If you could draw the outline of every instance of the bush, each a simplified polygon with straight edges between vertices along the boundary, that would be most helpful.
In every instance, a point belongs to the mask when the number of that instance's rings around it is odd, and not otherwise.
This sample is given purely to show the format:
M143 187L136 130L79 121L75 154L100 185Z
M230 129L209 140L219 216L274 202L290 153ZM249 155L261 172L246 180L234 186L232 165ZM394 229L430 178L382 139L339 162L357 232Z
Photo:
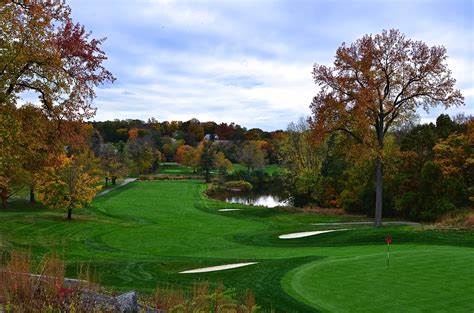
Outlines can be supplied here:
M242 192L251 191L253 188L252 184L246 181L242 180L238 180L236 181L231 181L227 182L224 184L224 188L231 191L238 191Z
M419 196L417 192L409 191L404 193L397 199L396 198L395 206L397 211L405 218L416 220L418 216L419 212L418 207L418 200Z

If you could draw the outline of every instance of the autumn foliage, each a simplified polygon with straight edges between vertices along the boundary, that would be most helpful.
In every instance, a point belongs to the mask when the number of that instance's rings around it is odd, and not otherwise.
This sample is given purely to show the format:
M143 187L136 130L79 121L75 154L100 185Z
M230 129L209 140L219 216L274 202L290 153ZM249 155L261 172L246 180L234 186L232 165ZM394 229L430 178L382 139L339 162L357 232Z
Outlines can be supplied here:
M34 1L22 2L2 0L0 4L0 28L2 35L0 46L2 50L0 78L0 102L15 100L18 94L24 91L32 91L37 93L44 108L49 115L57 119L78 120L91 117L95 114L95 110L91 105L91 101L95 96L94 88L100 84L114 80L113 75L101 65L107 57L100 47L104 40L91 38L91 34L81 25L72 21L70 8L64 3L60 1Z
M67 210L68 214L68 219L72 219L72 210L82 208L86 206L91 202L97 191L102 188L98 184L100 180L90 173L78 157L72 156L60 155L57 161L58 165L54 167L47 167L44 172L38 175L37 180L37 187L38 199L47 206L52 209L60 209Z
M455 81L446 63L446 49L441 46L428 47L424 42L409 39L397 30L384 30L381 34L366 35L349 45L343 44L337 50L333 67L314 64L313 75L316 84L320 86L320 92L315 96L311 105L315 138L320 141L329 133L336 131L345 132L376 153L377 157L376 174L376 204L375 225L380 227L382 215L382 184L384 139L391 127L410 119L418 107L426 109L442 104L446 107L463 104L463 97L459 90L455 89Z

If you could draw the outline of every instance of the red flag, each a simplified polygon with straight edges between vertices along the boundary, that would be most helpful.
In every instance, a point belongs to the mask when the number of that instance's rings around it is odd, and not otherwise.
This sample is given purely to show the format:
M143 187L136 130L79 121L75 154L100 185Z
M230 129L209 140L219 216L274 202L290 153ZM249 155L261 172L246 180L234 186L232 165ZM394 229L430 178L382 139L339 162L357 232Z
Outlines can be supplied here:
M389 246L392 242L392 238L391 235L388 235L385 239L386 242Z

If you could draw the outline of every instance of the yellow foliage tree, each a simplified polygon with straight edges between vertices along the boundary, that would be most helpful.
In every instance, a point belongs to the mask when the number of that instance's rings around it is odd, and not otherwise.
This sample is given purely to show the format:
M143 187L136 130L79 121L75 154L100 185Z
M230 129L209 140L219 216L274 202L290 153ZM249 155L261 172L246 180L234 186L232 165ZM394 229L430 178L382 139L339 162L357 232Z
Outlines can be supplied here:
M58 166L54 167L47 167L43 173L37 175L37 188L38 200L51 209L63 209L67 210L67 219L72 220L72 210L82 208L88 205L92 200L96 193L101 187L97 185L101 180L92 174L89 168L83 165L80 158L73 156L69 157L65 155L61 155L58 160Z
M214 164L220 174L224 174L231 170L232 170L233 167L231 162L226 158L223 152L218 152L216 155L215 161Z
M454 133L450 135L445 139L440 141L434 146L433 150L435 153L435 163L439 165L444 176L447 177L460 177L468 187L471 201L474 201L474 188L472 187L474 182L474 119L471 119L467 124L468 128L466 133Z
M21 124L18 120L17 112L14 105L5 103L0 103L0 195L2 203L2 208L7 209L7 200L11 195L23 187L25 176L22 166L23 158L25 151L22 145L20 145L22 139Z

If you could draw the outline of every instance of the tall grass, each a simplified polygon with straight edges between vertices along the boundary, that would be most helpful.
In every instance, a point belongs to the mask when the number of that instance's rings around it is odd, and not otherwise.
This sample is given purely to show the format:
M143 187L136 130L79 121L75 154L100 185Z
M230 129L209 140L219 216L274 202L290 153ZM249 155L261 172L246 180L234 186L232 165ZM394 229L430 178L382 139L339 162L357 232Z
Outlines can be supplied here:
M14 251L8 254L0 253L0 312L111 312L115 309L103 303L96 303L94 299L102 296L106 292L97 284L91 282L91 275L88 266L78 267L78 280L65 279L65 264L57 254L49 254L44 256L38 264L33 264L30 252ZM191 290L187 290L180 288L162 287L158 286L152 296L147 297L144 302L149 306L165 312L219 312L252 313L258 310L254 294L250 291L246 291L245 295L239 298L233 289L226 289L222 283L213 288L207 280L194 284Z
M431 228L446 229L463 229L467 230L470 229L474 229L474 210L470 210L466 209L467 210L460 210L446 213L446 214L438 218L436 222Z
M82 290L95 290L96 286L90 282L88 269L84 267L79 269L81 280L64 280L65 266L63 262L57 254L49 254L44 256L38 264L34 265L31 257L31 253L27 252L14 251L9 254L2 253L0 263L0 308L7 312L31 312L54 311L65 311L88 312L95 311L93 304L84 302L81 294Z
M153 295L148 301L151 306L169 312L218 312L241 313L248 313L257 312L259 308L256 303L254 293L249 290L246 291L245 294L239 297L233 289L226 289L221 282L216 287L212 287L208 281L195 282L191 289L186 291L181 288L175 288L168 286L157 286Z

